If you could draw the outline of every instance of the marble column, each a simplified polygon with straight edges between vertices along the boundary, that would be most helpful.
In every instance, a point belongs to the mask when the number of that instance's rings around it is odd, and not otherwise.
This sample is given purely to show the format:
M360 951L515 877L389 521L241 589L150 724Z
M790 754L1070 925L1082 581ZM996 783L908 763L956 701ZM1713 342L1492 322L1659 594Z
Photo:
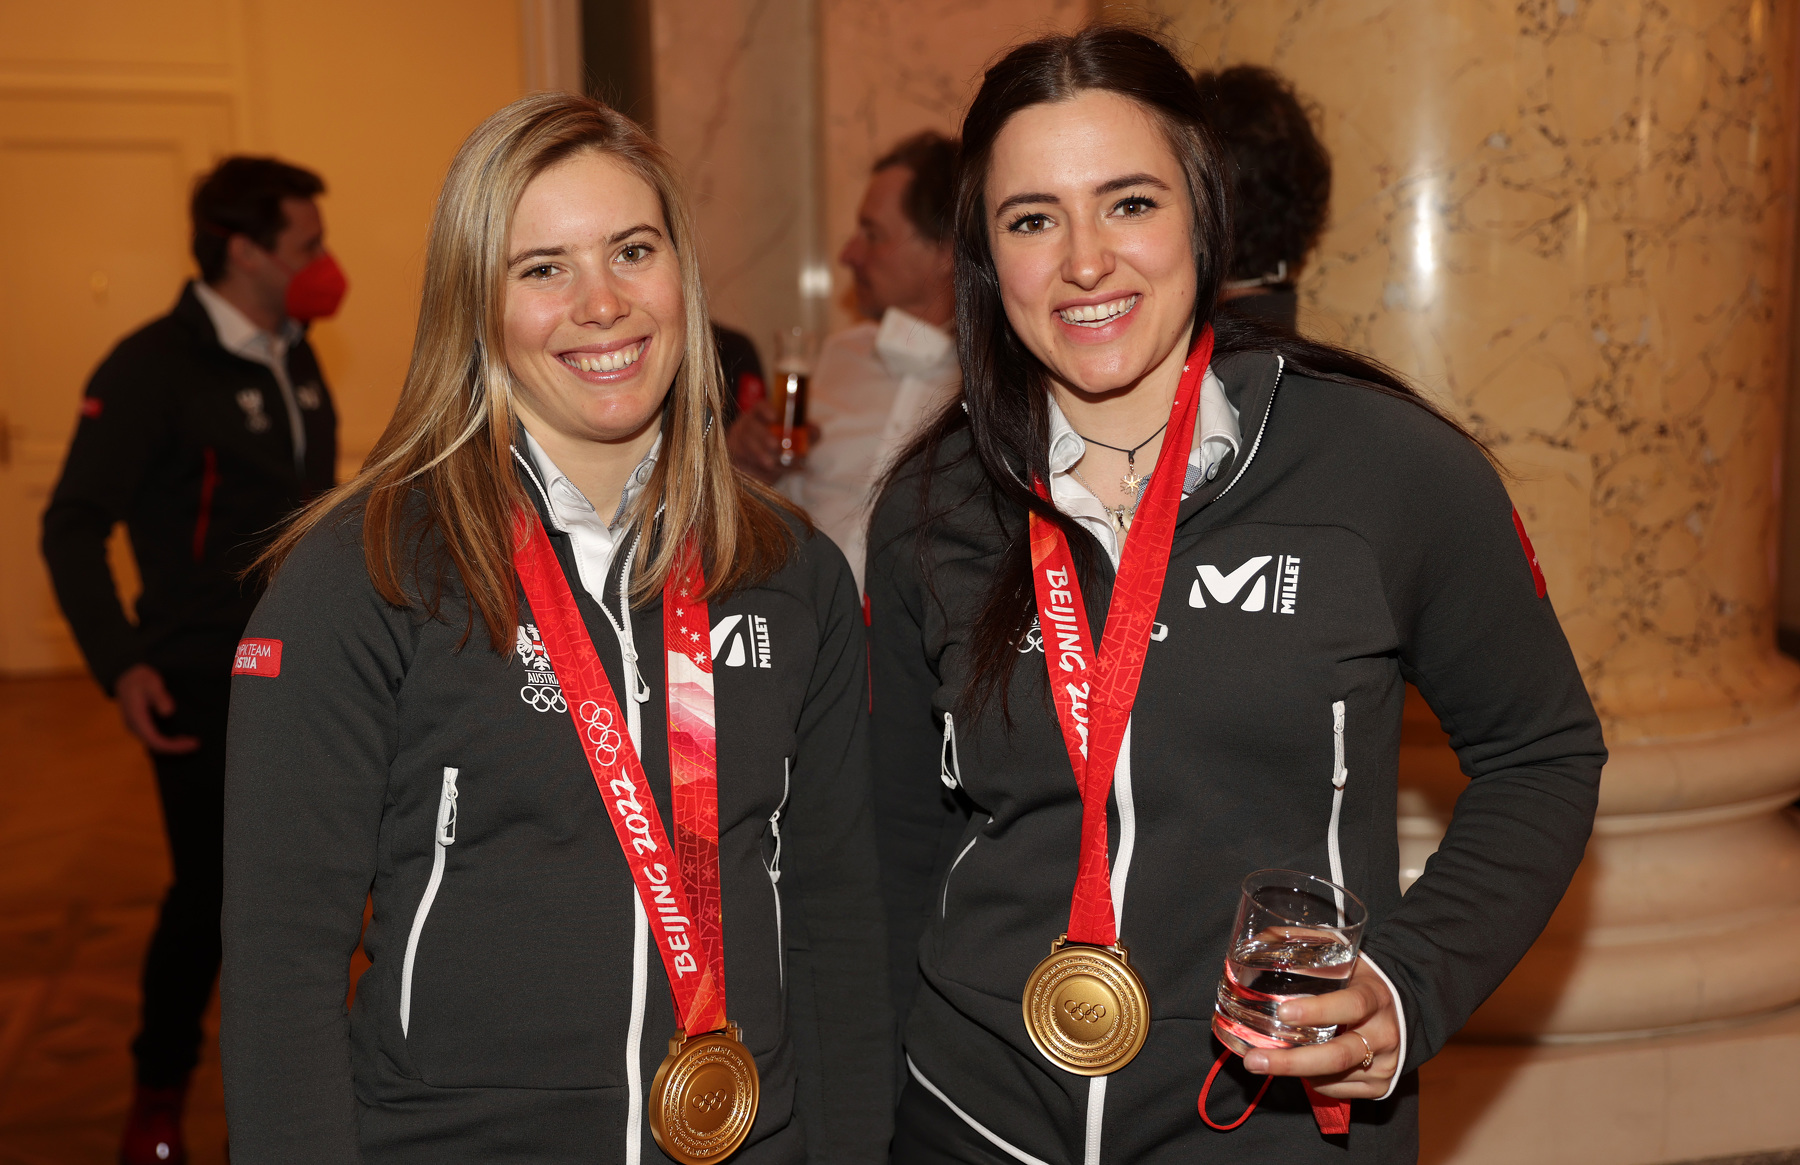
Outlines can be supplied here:
M767 354L776 329L821 322L818 150L818 35L816 7L808 0L653 0L651 18L657 137L674 155L686 180L702 244L702 261L714 319L748 333Z
M1505 5L1416 0L1151 0L1198 64L1263 63L1282 71L1317 105L1336 171L1331 228L1301 279L1302 327L1371 354L1402 370L1480 434L1505 466L1612 747L1595 835L1581 874L1542 942L1468 1026L1465 1038L1567 1040L1677 1030L1766 1012L1800 1001L1800 823L1783 808L1800 795L1800 668L1775 651L1776 555L1790 294L1796 128L1795 11L1767 0L1533 0ZM1430 850L1464 781L1428 710L1416 706L1405 731L1402 838L1412 866Z

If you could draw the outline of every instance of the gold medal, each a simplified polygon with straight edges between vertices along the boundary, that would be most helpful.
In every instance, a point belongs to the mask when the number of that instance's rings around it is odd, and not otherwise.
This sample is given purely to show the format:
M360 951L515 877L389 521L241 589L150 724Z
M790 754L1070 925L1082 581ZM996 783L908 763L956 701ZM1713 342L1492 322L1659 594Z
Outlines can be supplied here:
M1022 1002L1025 1026L1038 1050L1053 1063L1071 1073L1087 1076L1107 1075L1127 1065L1141 1049L1148 1034L1149 1004L1142 982L1129 965L1124 944L1107 947L1068 943L1066 934L1053 943L1051 954L1038 964L1027 980Z
M670 1051L653 1078L648 1105L651 1131L657 1145L672 1158L687 1165L709 1165L723 1160L739 1148L752 1128L759 1104L760 1086L754 1059L742 1044L736 1024L729 1024L726 1031L712 1032L689 1039L679 1032L670 1040Z

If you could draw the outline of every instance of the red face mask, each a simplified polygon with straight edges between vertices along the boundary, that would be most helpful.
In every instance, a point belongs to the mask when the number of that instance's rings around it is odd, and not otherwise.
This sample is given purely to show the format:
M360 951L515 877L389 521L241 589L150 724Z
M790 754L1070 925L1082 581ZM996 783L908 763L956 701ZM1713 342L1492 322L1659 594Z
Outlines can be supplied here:
M289 317L304 322L329 317L337 311L347 290L347 278L330 253L322 252L318 257L293 275L285 293L285 310Z

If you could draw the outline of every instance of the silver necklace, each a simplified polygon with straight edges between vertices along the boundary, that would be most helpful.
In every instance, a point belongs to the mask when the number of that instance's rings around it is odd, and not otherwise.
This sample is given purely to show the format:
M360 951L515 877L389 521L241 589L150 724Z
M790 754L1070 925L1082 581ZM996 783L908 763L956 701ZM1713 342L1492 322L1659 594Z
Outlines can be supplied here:
M1150 474L1135 480L1136 491L1129 503L1110 506L1103 501L1099 502L1119 532L1123 533L1127 532L1148 483ZM1070 473L1098 500L1098 494L1076 467L1070 466Z

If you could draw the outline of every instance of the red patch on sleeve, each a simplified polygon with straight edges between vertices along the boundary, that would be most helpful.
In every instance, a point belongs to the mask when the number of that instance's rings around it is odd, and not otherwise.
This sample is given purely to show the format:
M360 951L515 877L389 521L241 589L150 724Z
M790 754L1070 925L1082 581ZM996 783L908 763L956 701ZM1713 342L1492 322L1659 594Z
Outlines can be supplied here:
M1547 585L1536 554L1521 517L1515 507L1512 513L1514 527L1530 567L1536 591L1537 597L1544 598L1547 594Z
M96 419L100 417L103 409L103 401L96 397L84 397L80 407L80 416L89 419Z
M279 675L282 656L282 641L275 639L245 638L238 644L232 675L253 675L273 678Z

